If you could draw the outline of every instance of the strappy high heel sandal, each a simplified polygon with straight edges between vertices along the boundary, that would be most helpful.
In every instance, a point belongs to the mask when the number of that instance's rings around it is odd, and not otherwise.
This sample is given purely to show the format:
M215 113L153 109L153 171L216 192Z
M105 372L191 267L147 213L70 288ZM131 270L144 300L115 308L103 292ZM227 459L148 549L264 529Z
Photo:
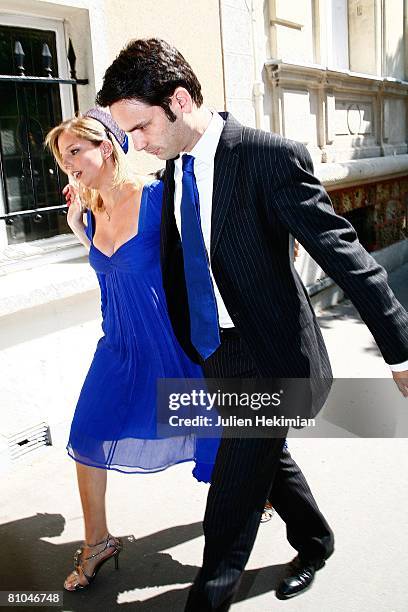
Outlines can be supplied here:
M116 538L108 533L107 538L93 545L86 544L86 543L75 552L74 559L74 569L64 582L64 588L68 591L74 591L85 588L92 583L100 569L106 561L113 557L115 562L115 569L119 569L119 555L122 549L122 543L120 538ZM100 560L95 566L92 575L88 575L85 571L83 565L85 561L96 558L109 548L113 548L113 552ZM102 544L105 544L104 548L98 552L91 555L83 559L84 545L90 548L94 548ZM67 588L67 581L73 574L76 579L76 584L72 585L72 588ZM79 581L82 574L88 582L82 585Z
M261 516L261 518L260 522L263 523L270 521L274 514L274 510L271 503L268 500L265 504L263 512Z

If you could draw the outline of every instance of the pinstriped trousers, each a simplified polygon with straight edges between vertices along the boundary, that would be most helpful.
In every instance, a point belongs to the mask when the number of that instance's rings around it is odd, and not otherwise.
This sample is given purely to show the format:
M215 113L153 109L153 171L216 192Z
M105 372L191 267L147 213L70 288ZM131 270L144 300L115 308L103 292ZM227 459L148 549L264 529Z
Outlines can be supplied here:
M288 541L304 560L330 557L334 548L333 533L318 507L304 476L287 449L284 438L232 438L223 436L219 449L212 477L203 524L205 543L202 567L189 593L185 612L224 612L229 609L254 543L265 501L268 497L276 510L286 524ZM220 348L202 364L207 378L257 378L257 373L255 365L238 333L234 330L222 334Z

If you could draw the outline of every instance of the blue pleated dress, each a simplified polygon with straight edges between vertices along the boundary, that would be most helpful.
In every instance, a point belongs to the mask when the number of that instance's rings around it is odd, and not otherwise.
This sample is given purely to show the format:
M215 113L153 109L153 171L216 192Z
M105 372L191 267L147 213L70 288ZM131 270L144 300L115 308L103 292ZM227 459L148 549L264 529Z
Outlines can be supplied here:
M103 335L98 342L94 356L79 397L71 427L67 450L72 458L86 465L130 473L149 473L159 471L179 462L196 461L193 474L197 480L209 482L219 443L219 439L198 439L192 434L160 439L156 433L157 378L202 378L202 369L187 357L175 337L168 315L160 265L160 227L163 185L161 181L154 181L144 186L141 199L137 235L126 242L110 257L101 252L93 243L94 219L91 211L87 211L87 235L91 242L89 261L96 273L100 285Z

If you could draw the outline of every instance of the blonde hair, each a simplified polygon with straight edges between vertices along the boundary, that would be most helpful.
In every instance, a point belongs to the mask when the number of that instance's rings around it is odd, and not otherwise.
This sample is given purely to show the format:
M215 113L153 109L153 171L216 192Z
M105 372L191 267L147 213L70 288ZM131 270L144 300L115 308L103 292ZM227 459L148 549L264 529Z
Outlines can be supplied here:
M104 126L100 122L93 118L80 115L64 121L49 131L45 139L45 144L51 151L61 169L66 172L63 165L63 160L58 145L58 140L61 134L65 132L69 132L80 138L99 146L105 140L109 140L113 145L112 156L115 170L113 180L113 188L128 182L132 182L137 186L141 186L142 180L136 176L131 176L128 169L124 151L116 140ZM102 212L106 209L98 190L84 187L79 184L79 195L82 203L86 208L90 208L94 212Z

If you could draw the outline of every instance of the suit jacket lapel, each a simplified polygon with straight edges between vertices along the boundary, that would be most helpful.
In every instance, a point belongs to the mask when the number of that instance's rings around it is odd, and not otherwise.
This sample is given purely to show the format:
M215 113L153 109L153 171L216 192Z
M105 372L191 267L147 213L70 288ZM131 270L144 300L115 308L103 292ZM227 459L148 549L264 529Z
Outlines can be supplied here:
M178 231L174 213L174 193L175 189L174 174L174 160L171 160L166 163L166 169L164 177L164 186L161 223L161 257L162 271L165 268L169 251L174 244L181 239Z
M227 113L220 113L222 117L226 120L217 149L214 161L214 171L213 194L211 224L211 242L210 257L213 258L217 248L223 225L225 221L228 209L231 199L238 166L239 158L237 145L241 142L242 134L242 125L237 122L232 116Z

